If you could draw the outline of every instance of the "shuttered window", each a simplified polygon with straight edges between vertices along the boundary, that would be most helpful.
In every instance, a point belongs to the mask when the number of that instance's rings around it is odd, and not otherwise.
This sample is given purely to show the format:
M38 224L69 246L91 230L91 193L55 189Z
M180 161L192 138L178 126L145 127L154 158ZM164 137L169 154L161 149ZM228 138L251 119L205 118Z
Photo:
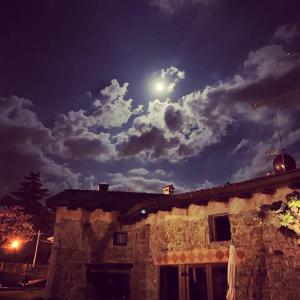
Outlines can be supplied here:
M118 246L126 246L128 241L128 233L126 232L115 232L113 236L113 245Z

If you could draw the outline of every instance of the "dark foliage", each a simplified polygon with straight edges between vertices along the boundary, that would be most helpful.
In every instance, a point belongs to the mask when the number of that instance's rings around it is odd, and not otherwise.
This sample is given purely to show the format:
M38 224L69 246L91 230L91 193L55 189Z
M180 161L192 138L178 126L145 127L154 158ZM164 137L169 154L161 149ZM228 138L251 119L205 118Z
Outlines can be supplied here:
M30 172L30 176L25 176L25 181L21 182L19 187L16 191L11 193L19 203L20 206L24 207L24 211L29 214L37 215L43 210L44 206L40 202L44 197L48 195L48 189L42 188L42 184L40 178L40 173Z
M23 212L32 216L30 221L33 225L35 230L41 230L42 232L51 234L53 231L54 215L45 207L41 201L48 195L48 189L44 188L43 187L40 177L40 173L30 172L29 176L25 176L24 181L21 182L19 187L15 191L11 192L11 195L6 196L1 199L1 204L10 207L15 206L22 207Z
M286 200L289 201L293 199L300 199L300 192L296 191L293 192L286 195Z
M284 208L286 205L282 201L278 201L268 205L263 205L261 206L258 214L261 219L264 219L268 211L277 211Z

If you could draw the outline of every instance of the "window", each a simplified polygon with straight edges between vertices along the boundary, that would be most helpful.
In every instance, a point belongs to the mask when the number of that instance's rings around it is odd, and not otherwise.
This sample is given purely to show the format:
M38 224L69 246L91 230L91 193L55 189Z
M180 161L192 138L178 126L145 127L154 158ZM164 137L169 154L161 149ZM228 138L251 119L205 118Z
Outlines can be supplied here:
M115 232L113 236L113 245L118 246L126 246L128 241L128 233L126 232Z
M216 215L212 216L209 216L209 228L210 240L211 242L232 240L231 239L231 230L230 223L228 215Z

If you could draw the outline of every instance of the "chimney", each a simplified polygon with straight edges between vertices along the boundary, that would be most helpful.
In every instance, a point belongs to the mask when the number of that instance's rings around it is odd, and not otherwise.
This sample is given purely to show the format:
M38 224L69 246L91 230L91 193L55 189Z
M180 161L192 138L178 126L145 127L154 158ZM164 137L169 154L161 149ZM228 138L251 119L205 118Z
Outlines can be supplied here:
M109 187L109 184L102 184L104 183L98 185L98 190L101 192L107 192Z
M175 189L173 185L167 185L163 187L163 194L167 195L171 195L173 194Z

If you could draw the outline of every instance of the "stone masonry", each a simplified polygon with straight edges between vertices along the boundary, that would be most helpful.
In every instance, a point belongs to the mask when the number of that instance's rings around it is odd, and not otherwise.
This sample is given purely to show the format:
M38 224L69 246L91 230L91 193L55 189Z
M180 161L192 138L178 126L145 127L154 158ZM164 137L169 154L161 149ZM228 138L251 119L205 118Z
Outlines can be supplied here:
M131 285L130 300L159 300L159 266L173 263L171 259L176 260L176 264L202 263L201 258L212 264L219 261L227 263L228 257L228 250L230 241L220 242L210 242L208 215L228 213L231 226L232 241L236 248L239 255L237 267L237 300L298 300L300 293L300 248L292 239L284 236L267 217L264 221L259 217L258 210L260 205L284 199L291 190L286 188L276 190L274 195L255 194L250 200L234 198L227 203L220 203L212 200L205 206L190 205L187 209L173 209L169 212L160 211L132 225L123 225L117 222L117 213L108 213L98 209L92 212L88 212L82 209L70 210L62 207L57 210L54 245L51 259L47 290L47 296L57 296L67 300L73 300L94 299L93 287L86 282L86 263L128 263L133 264L130 281ZM113 233L119 230L128 232L128 246L114 246L112 241Z

